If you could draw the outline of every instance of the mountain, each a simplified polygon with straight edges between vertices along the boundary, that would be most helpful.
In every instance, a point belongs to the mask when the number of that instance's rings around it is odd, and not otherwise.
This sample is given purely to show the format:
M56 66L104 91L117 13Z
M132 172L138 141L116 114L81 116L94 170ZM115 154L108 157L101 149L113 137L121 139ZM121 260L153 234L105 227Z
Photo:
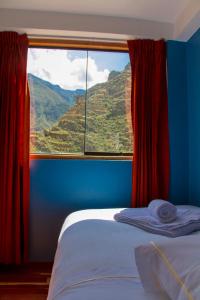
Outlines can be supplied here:
M61 153L71 153L84 152L84 143L86 152L132 153L132 144L131 113L131 103L130 99L131 85L130 64L121 72L112 71L109 76L107 82L98 84L88 89L86 94L87 98L85 107L85 96L81 95L77 96L75 105L67 110L51 128L44 129L43 133L37 133L31 138L32 151L40 152Z
M66 100L69 105L69 106L73 106L75 104L75 100L76 96L84 95L85 94L85 90L81 89L73 90L68 90L62 89L59 85L55 85L49 82L39 78L31 74L29 74L29 77L35 80L45 87L50 89L61 96Z
M67 90L62 89L60 86L51 84L50 82L41 79L37 77L32 74L28 74L28 80L30 89L31 97L31 131L42 131L43 129L50 128L53 124L59 120L59 118L75 104L77 96L84 95L85 91L80 89L75 91Z

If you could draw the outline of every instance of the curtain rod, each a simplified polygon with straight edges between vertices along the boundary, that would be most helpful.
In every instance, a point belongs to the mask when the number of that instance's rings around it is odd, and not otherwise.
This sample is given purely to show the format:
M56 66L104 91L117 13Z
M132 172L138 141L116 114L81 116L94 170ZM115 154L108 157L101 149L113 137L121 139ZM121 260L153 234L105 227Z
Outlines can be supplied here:
M127 42L126 40L108 39L90 38L68 37L54 36L32 35L28 35L29 42L29 46L32 47L47 47L68 48L75 48L86 49L91 48L89 49L106 50L104 49L119 51L128 51L128 47Z
M92 37L71 36L55 35L49 35L31 34L27 34L28 38L33 39L47 39L64 40L73 40L97 42L101 42L116 43L122 43L122 44L127 42L128 38L110 38ZM132 39L136 38L134 37L130 38Z

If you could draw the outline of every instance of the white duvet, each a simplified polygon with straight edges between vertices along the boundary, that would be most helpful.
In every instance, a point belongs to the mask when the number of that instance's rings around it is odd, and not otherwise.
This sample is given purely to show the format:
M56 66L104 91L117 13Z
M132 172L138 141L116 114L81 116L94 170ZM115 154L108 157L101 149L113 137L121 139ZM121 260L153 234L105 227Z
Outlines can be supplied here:
M86 210L76 212L68 216L62 228L58 243L53 269L48 296L47 300L141 300L145 299L152 300L162 300L169 299L163 291L156 293L145 293L139 277L134 258L134 250L137 246L147 243L152 240L156 242L167 240L167 237L152 234L130 225L115 222L113 218L114 214L119 212L122 209L99 209L97 210Z

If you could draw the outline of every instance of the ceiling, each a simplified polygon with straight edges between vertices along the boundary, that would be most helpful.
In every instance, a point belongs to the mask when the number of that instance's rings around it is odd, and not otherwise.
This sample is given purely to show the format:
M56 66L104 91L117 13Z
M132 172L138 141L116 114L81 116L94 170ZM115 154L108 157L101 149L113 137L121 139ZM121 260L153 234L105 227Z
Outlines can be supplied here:
M163 38L167 40L171 39L183 41L187 41L199 27L200 23L200 0L99 0L0 0L0 30L13 30L24 33L24 32L31 36L49 36L57 38L79 38L96 39L123 40L137 38L149 38L156 39Z
M0 8L15 9L29 10L46 11L61 12L85 15L93 15L106 16L123 17L157 21L164 22L175 23L176 20L181 14L191 0L109 0L105 2L102 0L58 0L54 1L46 0L0 0Z

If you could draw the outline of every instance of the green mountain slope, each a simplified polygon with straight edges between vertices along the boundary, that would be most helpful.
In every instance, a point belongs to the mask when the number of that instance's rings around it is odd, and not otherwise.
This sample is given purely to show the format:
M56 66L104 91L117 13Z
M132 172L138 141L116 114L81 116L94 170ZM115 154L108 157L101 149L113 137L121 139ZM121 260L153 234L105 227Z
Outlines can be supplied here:
M121 72L112 71L110 74L107 82L101 84L97 84L87 91L86 109L85 106L85 96L78 96L75 105L68 109L52 127L44 129L43 133L36 133L33 137L32 135L31 144L32 152L71 153L84 152L84 142L86 152L100 152L123 153L127 153L132 152L132 137L130 107L131 78L130 74L130 64ZM86 111L86 119L87 121L85 126L85 109Z
M43 129L50 128L54 123L58 121L61 116L73 106L76 101L76 97L79 95L84 95L85 91L84 90L70 91L62 89L58 85L54 85L31 74L28 74L28 78L31 96L31 132L36 131L42 131Z

